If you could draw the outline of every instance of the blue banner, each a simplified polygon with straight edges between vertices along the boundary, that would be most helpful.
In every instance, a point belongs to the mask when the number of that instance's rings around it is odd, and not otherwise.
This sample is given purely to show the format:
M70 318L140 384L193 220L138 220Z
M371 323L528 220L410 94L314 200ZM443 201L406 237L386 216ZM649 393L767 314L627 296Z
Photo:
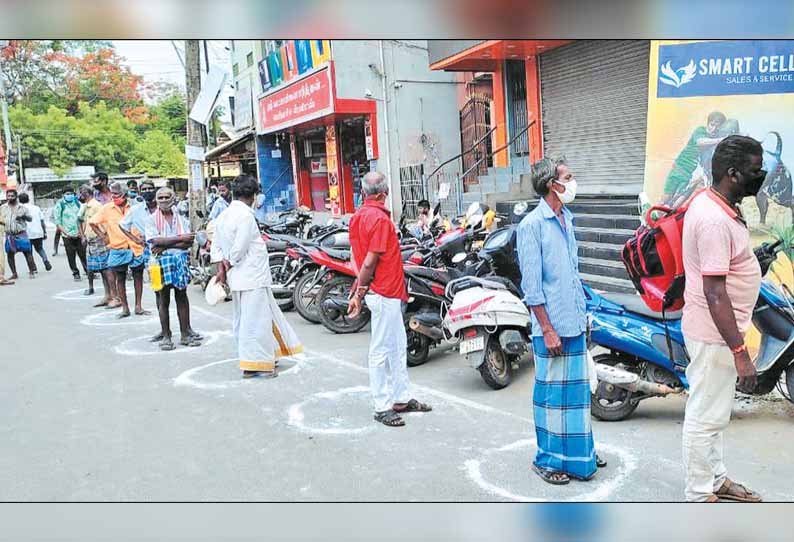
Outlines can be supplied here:
M657 75L657 98L676 98L700 96L753 95L794 93L794 40L755 40L751 41L726 41L663 45L659 47L659 71Z

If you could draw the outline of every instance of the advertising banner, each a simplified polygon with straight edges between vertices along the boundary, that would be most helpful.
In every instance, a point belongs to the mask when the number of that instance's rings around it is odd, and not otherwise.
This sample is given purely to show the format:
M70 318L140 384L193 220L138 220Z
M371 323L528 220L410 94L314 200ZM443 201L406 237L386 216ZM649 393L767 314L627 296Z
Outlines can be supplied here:
M794 41L779 40L731 41L655 41L651 42L645 177L645 191L650 203L681 204L696 188L711 185L711 160L716 145L727 136L737 134L753 137L762 143L764 168L768 173L758 197L745 199L742 206L755 243L766 239L775 232L791 226L794 203L789 165L794 165Z
M289 84L272 91L259 99L259 133L270 133L332 113L334 105L333 100L333 85L329 68L325 67Z

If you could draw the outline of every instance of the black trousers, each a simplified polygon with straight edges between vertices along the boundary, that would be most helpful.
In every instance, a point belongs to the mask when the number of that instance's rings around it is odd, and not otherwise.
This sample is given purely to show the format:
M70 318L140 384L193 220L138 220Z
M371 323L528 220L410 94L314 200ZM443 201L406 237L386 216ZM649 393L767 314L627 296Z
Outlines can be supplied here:
M79 237L69 237L63 236L62 238L66 252L68 263L73 276L78 277L80 273L76 263L76 256L79 257L83 270L87 275L86 251Z
M31 239L32 246L35 251L40 257L45 264L48 262L48 258L46 252L44 248L44 241L43 237L38 239Z

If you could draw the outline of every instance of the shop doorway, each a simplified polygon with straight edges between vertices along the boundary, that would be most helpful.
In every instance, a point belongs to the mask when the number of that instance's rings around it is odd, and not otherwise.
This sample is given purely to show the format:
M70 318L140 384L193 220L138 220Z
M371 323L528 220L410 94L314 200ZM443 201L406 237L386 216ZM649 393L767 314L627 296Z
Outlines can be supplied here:
M361 185L363 177L370 169L366 148L365 127L365 118L361 116L341 120L338 124L339 141L341 152L342 184L342 196L343 204L347 212L353 212L362 204Z
M505 60L505 77L506 101L509 133L508 140L512 140L518 134L525 132L510 145L510 157L520 157L529 155L529 138L526 130L528 123L526 77L526 66L524 60Z

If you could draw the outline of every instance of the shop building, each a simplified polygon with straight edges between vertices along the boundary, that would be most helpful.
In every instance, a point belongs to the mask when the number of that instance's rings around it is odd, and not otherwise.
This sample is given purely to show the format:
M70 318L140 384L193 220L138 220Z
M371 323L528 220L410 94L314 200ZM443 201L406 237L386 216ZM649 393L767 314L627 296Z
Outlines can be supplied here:
M638 225L637 196L642 191L645 170L650 41L646 40L447 40L428 42L430 69L464 74L473 72L490 74L492 100L489 114L492 130L490 145L494 151L487 169L476 171L476 179L464 179L464 201L484 201L507 213L513 201L534 199L529 180L529 165L543 156L564 157L574 172L578 183L577 201L572 205L577 216L576 235L579 241L580 270L587 283L606 289L633 292L619 258L623 243Z
M360 203L360 181L366 172L376 170L386 174L391 183L390 205L399 213L402 204L400 180L415 175L420 186L422 172L434 168L447 158L460 152L460 138L456 94L460 82L455 74L429 70L427 62L427 42L422 40L265 40L261 41L234 41L231 48L236 90L235 101L235 128L242 129L248 120L246 88L250 88L252 136L256 145L258 177L272 211L297 204L339 215L352 213Z

